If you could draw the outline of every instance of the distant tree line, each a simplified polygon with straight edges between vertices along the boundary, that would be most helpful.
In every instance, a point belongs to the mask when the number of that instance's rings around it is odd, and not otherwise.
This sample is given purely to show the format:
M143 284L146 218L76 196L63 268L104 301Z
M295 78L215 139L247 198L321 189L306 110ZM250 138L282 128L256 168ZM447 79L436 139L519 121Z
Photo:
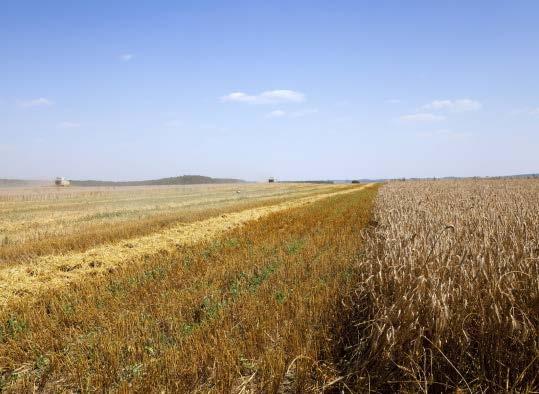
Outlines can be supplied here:
M138 181L110 181L88 180L71 180L71 184L74 186L143 186L166 185L183 185L206 184L240 183L245 181L239 179L219 178L213 178L205 176L195 175L183 175L181 176L164 178L152 180Z

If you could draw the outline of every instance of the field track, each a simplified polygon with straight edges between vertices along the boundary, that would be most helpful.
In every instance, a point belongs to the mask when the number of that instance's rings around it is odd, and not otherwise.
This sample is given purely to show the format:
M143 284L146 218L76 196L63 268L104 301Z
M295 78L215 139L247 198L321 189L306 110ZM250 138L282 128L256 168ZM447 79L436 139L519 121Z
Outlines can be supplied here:
M107 274L122 264L133 263L142 258L173 250L180 247L215 237L227 230L240 226L249 221L256 220L272 213L309 204L328 197L354 192L373 185L369 184L362 186L299 198L273 205L264 206L226 214L191 223L182 223L153 234L121 241L114 244L104 244L83 252L78 252L61 255L50 255L38 257L30 261L6 267L0 269L0 305L9 304L11 300L35 296L42 290L47 290L64 287L69 283L81 280L90 276Z

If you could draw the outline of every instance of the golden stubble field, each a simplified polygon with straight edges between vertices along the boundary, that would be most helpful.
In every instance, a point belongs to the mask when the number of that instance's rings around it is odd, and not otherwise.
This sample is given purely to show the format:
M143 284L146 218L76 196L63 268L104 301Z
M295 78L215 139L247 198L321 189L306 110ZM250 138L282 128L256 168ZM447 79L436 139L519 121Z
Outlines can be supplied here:
M369 222L376 186L323 186L302 196L287 195L286 200L231 212L207 219L227 222L232 225L198 241L177 245L170 249L150 250L107 271L104 275L86 276L63 287L45 286L30 294L13 294L0 312L0 383L5 391L18 392L99 391L174 392L275 391L282 387L318 387L331 383L335 375L332 367L319 366L320 382L308 378L312 364L322 350L330 356L333 344L325 339L336 335L334 322L339 319L340 297L345 295L353 283L350 261L360 245L357 241L358 232ZM11 269L35 262L43 256L37 256L28 261L22 260L12 264ZM153 234L168 237L173 226ZM203 222L192 222L182 226L198 225ZM129 251L139 248L135 242Z
M283 202L298 197L303 197L338 190L343 186L311 185L277 184L239 184L235 185L207 185L163 187L70 188L55 188L49 187L0 189L0 262L4 267L17 262L33 260L36 256L59 255L77 251L84 251L96 246L152 234L180 223L195 222L231 212Z
M143 188L137 192L121 190L120 194L103 199L102 193L119 193L115 190L101 191L96 195L81 188L60 194L59 203L63 210L68 204L72 215L81 215L80 197L88 198L87 192L94 197L89 209L108 210L112 205L117 212L131 212L134 206L140 207L142 215L146 206L151 205L163 210L169 210L171 205L177 204L182 216L167 214L167 226L160 225L156 232L147 233L148 227L144 220L121 222L115 217L99 217L104 230L107 234L111 225L123 229L131 223L140 228L139 234L128 234L111 242L102 242L80 251L65 248L58 253L31 255L19 260L17 255L11 261L7 260L0 269L0 303L6 303L13 299L38 294L40 290L57 288L93 275L106 275L122 264L138 261L143 257L173 250L179 247L210 239L225 231L269 214L316 201L327 196L350 192L358 189L344 186L264 185L234 185L217 187ZM71 230L59 239L65 239L72 235L86 240L88 236L86 223L66 228ZM30 248L37 243L15 245L13 249L4 245L4 249L20 252L27 244ZM44 217L52 209L49 204L45 213L42 208L35 216ZM27 201L27 209L32 209L35 201ZM45 237L41 242L50 242L50 238ZM162 200L163 193L167 198ZM24 222L19 227L24 228ZM150 221L157 219L150 217Z
M115 225L133 220L139 221L151 217L182 214L186 215L209 210L237 206L244 202L267 201L274 199L306 195L327 189L328 185L282 184L227 184L223 185L105 187L68 187L0 188L0 244L11 245L57 235L64 236L101 225Z

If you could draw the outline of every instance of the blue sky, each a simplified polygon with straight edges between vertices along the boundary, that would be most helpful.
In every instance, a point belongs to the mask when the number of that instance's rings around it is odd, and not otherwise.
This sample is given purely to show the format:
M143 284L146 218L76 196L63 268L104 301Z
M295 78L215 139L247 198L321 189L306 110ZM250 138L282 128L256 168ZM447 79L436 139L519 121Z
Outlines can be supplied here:
M146 179L184 174L192 174L260 180L272 175L280 179L325 179L491 175L539 172L539 1L366 2L354 1L237 2L117 1L20 1L3 3L0 14L0 178L50 178L60 175L73 179Z

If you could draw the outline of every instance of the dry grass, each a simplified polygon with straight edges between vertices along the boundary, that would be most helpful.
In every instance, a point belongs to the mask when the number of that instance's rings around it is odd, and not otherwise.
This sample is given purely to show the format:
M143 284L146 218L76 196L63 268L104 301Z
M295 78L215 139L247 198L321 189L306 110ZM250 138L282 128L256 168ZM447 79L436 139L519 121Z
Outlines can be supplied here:
M215 239L145 258L135 265L124 265L108 276L77 283L59 292L45 291L35 303L20 302L1 311L0 365L4 390L14 392L44 391L49 392L73 391L202 392L319 391L325 386L336 387L337 372L332 365L332 360L343 333L342 312L345 307L341 302L357 283L351 267L360 247L359 233L369 222L376 187L343 194L262 217L230 231Z
M361 278L354 293L355 307L348 312L352 315L349 326L358 328L350 331L349 344L354 348L347 355L355 389L362 392L369 388L384 391L426 392L468 390L475 392L533 391L539 388L539 181L471 181L399 182L388 184L381 189L376 209L377 229L366 236L366 250L356 266Z

